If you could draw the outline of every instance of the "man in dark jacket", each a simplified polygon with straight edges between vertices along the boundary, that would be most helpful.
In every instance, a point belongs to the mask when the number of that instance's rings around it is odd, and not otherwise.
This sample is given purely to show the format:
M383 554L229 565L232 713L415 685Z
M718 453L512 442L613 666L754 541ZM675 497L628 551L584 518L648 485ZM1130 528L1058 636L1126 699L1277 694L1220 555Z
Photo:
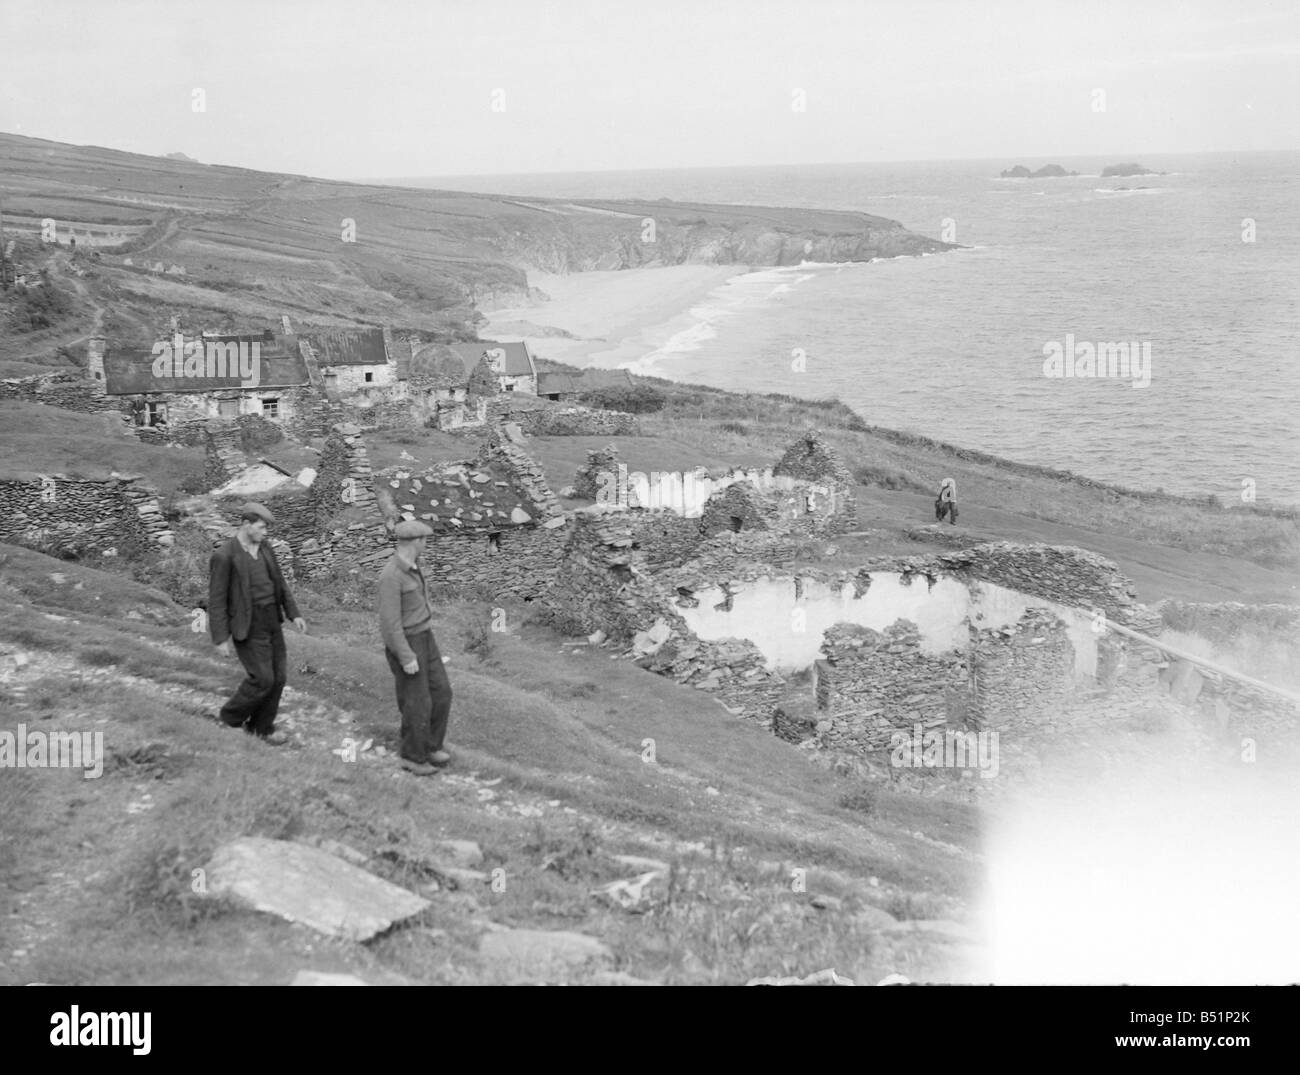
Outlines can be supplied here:
M288 738L273 728L285 682L287 655L281 624L287 617L304 633L307 627L286 584L267 538L267 525L275 521L271 512L262 505L250 502L241 509L241 523L236 535L219 547L211 556L208 617L212 641L228 657L233 649L248 675L220 711L220 720L230 727L241 727L273 745L282 745Z

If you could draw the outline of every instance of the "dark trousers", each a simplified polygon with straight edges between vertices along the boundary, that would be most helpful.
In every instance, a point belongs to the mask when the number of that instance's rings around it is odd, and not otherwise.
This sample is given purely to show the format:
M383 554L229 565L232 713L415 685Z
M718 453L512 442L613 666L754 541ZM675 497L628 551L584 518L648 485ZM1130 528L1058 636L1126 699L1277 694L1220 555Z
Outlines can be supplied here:
M249 635L245 640L234 642L236 652L248 675L220 711L220 720L232 727L244 726L251 733L264 736L272 733L281 695L286 682L287 655L284 638L275 604L254 606Z
M425 762L432 753L442 749L447 729L453 692L432 630L406 635L406 639L416 656L418 668L415 674L406 674L395 654L386 647L385 654L395 680L397 702L401 715L401 756L411 761Z

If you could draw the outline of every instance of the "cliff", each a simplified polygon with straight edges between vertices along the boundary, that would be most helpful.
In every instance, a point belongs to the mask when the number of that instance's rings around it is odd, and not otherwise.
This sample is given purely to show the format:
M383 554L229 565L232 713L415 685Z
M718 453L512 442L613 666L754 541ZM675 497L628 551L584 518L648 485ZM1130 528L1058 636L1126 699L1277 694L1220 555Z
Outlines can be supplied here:
M526 270L569 272L690 263L778 266L810 261L859 261L948 250L953 246L909 231L893 220L857 212L639 201L534 199L331 181L0 134L0 184L6 191L6 232L37 235L43 218L57 221L59 246L47 249L70 251L69 238L76 234L79 251L94 250L95 264L85 286L118 320L139 325L142 338L150 339L173 312L211 321L213 309L236 312L242 320L277 322L281 314L307 314L320 323L400 324L432 331L459 331L479 318L476 307L528 301ZM108 325L118 339L123 325Z

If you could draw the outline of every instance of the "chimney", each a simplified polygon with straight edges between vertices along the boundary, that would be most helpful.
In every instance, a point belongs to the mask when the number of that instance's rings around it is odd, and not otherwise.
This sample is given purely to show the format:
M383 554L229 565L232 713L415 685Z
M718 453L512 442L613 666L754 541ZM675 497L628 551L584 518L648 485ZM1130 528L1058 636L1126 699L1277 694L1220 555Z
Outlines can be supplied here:
M98 392L106 391L106 385L104 365L104 358L106 346L106 339L102 336L91 336L88 343L88 376Z

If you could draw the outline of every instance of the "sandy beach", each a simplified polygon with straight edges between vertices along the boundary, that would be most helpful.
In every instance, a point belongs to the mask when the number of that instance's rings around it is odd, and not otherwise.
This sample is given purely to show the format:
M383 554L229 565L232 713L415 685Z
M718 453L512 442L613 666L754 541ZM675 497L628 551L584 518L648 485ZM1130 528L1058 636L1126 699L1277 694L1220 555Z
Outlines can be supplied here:
M526 340L535 355L577 366L617 367L636 361L694 323L689 311L715 289L745 270L738 266L686 265L560 275L529 272L528 283L549 295L551 300L534 305L484 311L490 322L480 332L486 338ZM565 330L576 338L570 339L544 333L547 327Z

